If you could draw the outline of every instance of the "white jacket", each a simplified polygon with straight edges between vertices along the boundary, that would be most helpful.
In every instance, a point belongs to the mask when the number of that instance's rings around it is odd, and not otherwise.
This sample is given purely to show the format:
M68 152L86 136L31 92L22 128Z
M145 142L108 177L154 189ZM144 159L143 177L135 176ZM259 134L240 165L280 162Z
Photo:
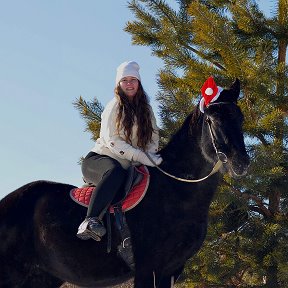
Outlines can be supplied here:
M101 116L101 121L100 136L97 140L94 147L93 147L92 151L102 155L106 155L111 157L119 161L122 167L126 168L133 164L140 164L136 163L132 160L133 155L139 151L137 144L138 140L137 133L137 123L134 123L133 128L132 126L131 141L132 145L126 142L124 133L124 129L120 127L119 134L116 127L116 120L118 113L118 100L114 97L107 105L104 110ZM155 116L151 107L151 118L153 129L152 137L151 142L147 146L146 152L150 152L155 153L158 151L159 141L159 129L157 126Z

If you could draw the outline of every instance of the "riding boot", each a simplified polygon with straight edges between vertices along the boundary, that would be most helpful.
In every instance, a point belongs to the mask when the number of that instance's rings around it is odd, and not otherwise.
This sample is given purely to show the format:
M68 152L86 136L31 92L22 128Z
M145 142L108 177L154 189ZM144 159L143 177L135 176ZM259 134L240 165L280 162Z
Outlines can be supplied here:
M95 217L91 217L88 223L88 229L92 231L95 234L100 237L103 237L106 233L106 228L104 226L103 221L99 218Z
M92 238L97 241L101 241L101 237L105 236L106 230L103 224L102 219L104 216L106 211L115 197L116 193L124 182L125 180L127 171L121 167L121 166L117 161L117 164L113 163L117 160L112 159L113 167L104 174L101 180L93 190L87 212L86 218L79 227L77 235L80 239L86 240ZM111 159L107 160L111 161Z
M96 217L88 217L81 223L78 229L77 236L78 237L83 240L87 240L91 238L97 241L101 241L101 237L103 237L106 233L106 229L103 224L102 220Z

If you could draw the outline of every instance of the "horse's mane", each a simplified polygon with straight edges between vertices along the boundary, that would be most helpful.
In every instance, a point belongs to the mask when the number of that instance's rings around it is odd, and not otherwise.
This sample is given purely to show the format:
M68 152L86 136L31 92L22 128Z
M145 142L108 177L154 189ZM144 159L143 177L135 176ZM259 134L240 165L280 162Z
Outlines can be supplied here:
M196 136L200 137L199 133L195 133L201 128L202 120L202 114L198 106L198 104L193 110L186 118L181 126L171 137L168 143L163 148L160 153L161 155L164 154L168 153L172 150L176 149L180 149L183 144L187 143L188 140L192 141L196 141Z
M202 121L202 116L203 116L202 112L201 112L198 104L190 114L191 115L190 126L190 130L197 129L198 129L200 125L201 127L202 122L201 119Z

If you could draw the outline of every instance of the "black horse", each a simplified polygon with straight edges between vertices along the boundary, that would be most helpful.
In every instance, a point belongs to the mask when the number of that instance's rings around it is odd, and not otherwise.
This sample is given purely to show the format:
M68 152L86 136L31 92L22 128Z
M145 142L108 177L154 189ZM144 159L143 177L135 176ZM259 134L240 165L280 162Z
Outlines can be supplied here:
M43 181L32 182L7 195L0 203L0 288L12 287L33 288L58 287L66 281L84 287L106 287L122 283L134 276L134 288L164 288L171 287L182 271L186 261L198 251L203 243L206 234L208 211L221 174L216 173L205 180L195 183L187 183L170 178L157 169L149 167L151 178L149 187L145 197L136 207L126 213L127 222L131 232L135 263L135 272L131 271L125 263L117 254L117 246L120 241L117 231L112 224L112 251L108 255L106 236L100 243L92 240L83 241L76 237L77 228L86 214L86 209L71 200L69 193L73 186L65 184ZM182 178L198 179L210 173L219 156L227 156L220 171L224 173L228 172L233 176L240 176L246 173L249 163L249 159L245 149L242 130L243 115L237 105L240 89L240 83L237 79L229 89L224 89L217 100L200 112L198 107L188 116L179 130L160 152L164 160L160 167L169 173Z

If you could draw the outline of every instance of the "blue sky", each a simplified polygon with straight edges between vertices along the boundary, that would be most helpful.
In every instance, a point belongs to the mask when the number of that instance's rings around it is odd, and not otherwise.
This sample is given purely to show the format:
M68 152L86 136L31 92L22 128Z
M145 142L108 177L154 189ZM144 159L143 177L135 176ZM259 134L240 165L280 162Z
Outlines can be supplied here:
M140 71L144 87L151 99L156 114L157 104L154 99L157 92L156 75L163 63L152 55L149 48L131 45L131 36L123 31L126 22L133 19L132 12L128 10L126 1L107 0L103 1L91 0L80 1L74 0L51 0L47 1L31 0L0 0L0 123L1 140L0 145L0 172L1 178L0 198L17 188L29 182L40 179L72 184L77 186L82 185L82 177L78 160L91 149L94 144L90 139L90 134L84 131L85 124L72 104L81 94L87 101L96 97L105 105L113 96L116 67L125 60L136 60L140 65ZM267 12L273 6L273 1L258 1Z

